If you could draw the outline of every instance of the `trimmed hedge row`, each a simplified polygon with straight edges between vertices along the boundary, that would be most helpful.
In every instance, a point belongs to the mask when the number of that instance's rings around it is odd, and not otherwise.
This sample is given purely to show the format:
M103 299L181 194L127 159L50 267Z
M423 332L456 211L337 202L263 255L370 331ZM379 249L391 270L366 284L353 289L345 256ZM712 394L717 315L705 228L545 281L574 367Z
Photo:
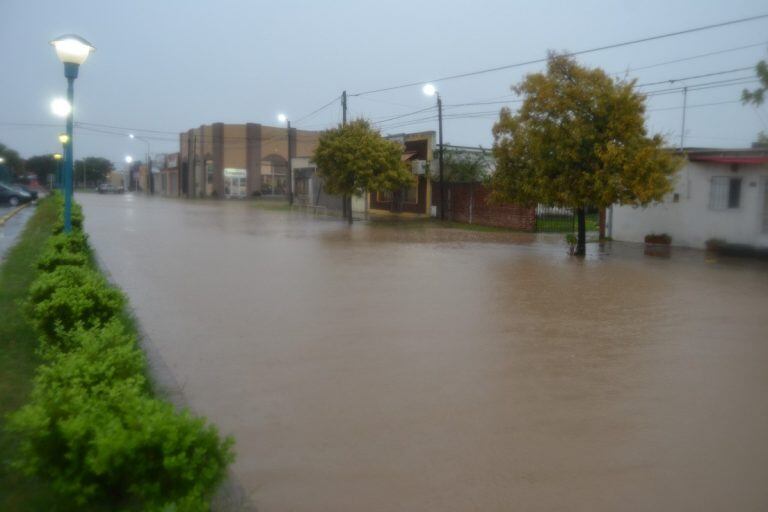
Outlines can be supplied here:
M40 353L45 361L37 370L30 402L10 417L8 425L20 438L20 456L16 466L28 475L48 480L66 502L77 507L105 506L111 509L199 511L209 510L211 496L225 475L227 466L234 458L231 438L221 439L215 427L152 396L146 377L146 362L135 336L128 332L119 317L125 305L123 294L112 286L92 267L87 238L82 232L82 212L78 206L72 234L64 235L62 216L37 264L41 272L30 288L28 312L41 337Z

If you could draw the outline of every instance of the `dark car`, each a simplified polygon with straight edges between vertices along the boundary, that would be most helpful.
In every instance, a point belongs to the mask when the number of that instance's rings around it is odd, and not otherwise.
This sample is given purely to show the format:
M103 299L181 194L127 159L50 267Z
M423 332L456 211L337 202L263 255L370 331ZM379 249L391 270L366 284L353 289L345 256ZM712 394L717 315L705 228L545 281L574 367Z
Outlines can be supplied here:
M23 203L30 202L33 200L31 195L22 189L6 184L0 183L0 203L6 203L12 206L16 206Z
M38 191L27 186L22 184L15 184L13 186L26 192L31 196L32 200L37 200L38 198Z

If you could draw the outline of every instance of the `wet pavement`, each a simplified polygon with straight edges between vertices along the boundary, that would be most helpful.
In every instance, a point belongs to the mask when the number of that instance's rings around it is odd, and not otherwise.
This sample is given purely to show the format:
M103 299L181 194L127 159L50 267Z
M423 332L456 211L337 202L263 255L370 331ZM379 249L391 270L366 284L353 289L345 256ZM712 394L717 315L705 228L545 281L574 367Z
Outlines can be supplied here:
M7 251L15 244L27 221L33 215L35 206L32 205L25 208L4 223L0 228L0 263L4 259ZM0 218L10 213L16 208L0 205Z
M244 202L200 202L81 194L91 241L113 278L128 294L154 351L183 391L186 402L237 438L235 475L260 511L533 511L768 510L768 265L747 260L709 262L698 251L679 251L669 259L646 257L638 245L589 246L592 253L585 261L567 257L561 238L499 232L485 233L411 225L354 225L295 213L263 210Z

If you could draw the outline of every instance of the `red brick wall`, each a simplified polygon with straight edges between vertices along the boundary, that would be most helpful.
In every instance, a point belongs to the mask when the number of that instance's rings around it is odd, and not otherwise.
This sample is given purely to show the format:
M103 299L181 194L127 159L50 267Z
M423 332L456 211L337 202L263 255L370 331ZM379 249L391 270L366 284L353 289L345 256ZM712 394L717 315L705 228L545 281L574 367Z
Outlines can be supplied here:
M509 228L524 231L535 231L536 219L535 209L511 204L493 205L488 203L489 190L481 184L460 183L462 184L446 184L445 192L447 205L446 218L457 222L470 223L470 204L471 206L471 223L474 224ZM440 197L440 187L438 182L433 182L432 198L439 211Z

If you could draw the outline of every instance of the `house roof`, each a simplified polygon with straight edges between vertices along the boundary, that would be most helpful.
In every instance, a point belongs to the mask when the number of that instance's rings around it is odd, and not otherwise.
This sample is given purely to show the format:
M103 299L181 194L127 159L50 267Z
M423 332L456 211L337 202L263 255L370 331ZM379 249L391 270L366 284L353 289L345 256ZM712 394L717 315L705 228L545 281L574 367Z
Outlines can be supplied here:
M760 165L768 163L768 149L764 148L741 148L725 149L703 148L684 148L682 151L689 161L698 162L705 162L725 164L754 165ZM680 154L680 149L676 151Z

